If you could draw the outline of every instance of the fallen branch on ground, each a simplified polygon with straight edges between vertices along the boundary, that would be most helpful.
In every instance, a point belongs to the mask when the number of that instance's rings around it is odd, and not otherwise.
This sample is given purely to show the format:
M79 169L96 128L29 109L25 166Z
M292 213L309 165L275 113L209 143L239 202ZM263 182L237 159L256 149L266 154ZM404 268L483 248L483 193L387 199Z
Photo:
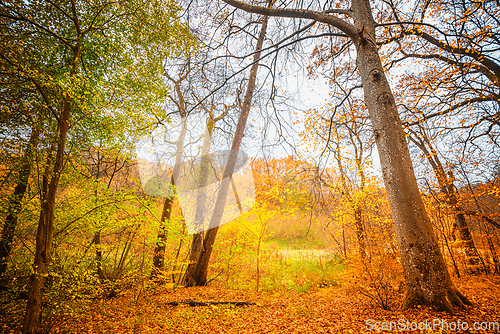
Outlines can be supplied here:
M166 305L171 306L177 306L181 304L185 304L193 307L196 306L201 306L218 305L222 305L226 304L238 306L243 306L256 305L256 303L250 302L206 302L186 301L182 301L178 302L167 302Z

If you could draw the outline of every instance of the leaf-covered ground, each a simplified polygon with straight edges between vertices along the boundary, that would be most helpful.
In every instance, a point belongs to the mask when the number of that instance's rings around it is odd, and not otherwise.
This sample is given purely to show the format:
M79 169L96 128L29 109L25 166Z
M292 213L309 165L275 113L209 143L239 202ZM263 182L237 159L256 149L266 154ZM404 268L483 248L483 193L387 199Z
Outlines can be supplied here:
M151 292L136 299L131 291L112 299L94 301L91 309L84 314L65 319L50 331L53 332L82 333L287 333L366 333L378 331L367 329L375 327L375 322L382 326L384 322L396 322L402 331L393 330L392 332L415 332L458 333L463 332L500 333L494 330L473 331L474 322L497 322L500 326L500 281L499 277L467 277L457 281L456 285L475 305L467 312L457 309L457 314L453 316L427 308L420 308L405 312L399 311L399 301L392 305L392 310L384 310L374 305L367 297L344 285L313 290L306 293L266 291L260 292L240 290L229 290L211 286L199 288L181 288L171 292L166 290ZM191 307L187 305L169 306L166 302L183 301L190 300L204 302L242 301L255 302L252 306L218 305ZM421 323L427 322L431 328L435 321L441 321L443 326L436 325L435 330L410 330ZM464 329L464 321L469 326L468 331L453 330L453 324L459 324ZM449 327L448 331L443 330L445 320Z

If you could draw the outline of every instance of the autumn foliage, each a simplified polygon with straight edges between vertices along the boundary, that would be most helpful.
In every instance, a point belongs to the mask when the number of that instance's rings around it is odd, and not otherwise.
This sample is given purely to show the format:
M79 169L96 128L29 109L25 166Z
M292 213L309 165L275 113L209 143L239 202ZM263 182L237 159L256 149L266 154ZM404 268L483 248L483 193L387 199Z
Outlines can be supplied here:
M500 114L499 9L493 1L428 1L409 3L361 0L313 3L306 9L296 2L245 3L229 0L196 6L179 1L67 1L0 1L0 331L8 333L93 333L114 332L197 333L352 333L373 332L370 325L403 321L407 324L435 319L483 324L500 329L500 172L499 145ZM326 94L310 104L299 93L287 95L292 71L301 80L322 80ZM235 168L226 170L230 155ZM220 197L222 210L213 209ZM154 172L146 176L145 164ZM232 200L226 202L222 188ZM442 328L428 332L451 332Z

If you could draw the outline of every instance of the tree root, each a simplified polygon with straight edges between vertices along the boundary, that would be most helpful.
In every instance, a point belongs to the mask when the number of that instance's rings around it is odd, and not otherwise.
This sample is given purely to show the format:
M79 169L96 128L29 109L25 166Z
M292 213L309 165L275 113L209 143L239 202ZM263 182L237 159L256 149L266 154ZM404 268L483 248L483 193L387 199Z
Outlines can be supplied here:
M407 293L403 300L402 311L417 307L419 305L433 307L440 311L444 311L449 313L453 315L455 314L455 305L467 311L469 306L473 305L464 295L454 288L455 289L448 289L441 294L437 295L431 300L427 300L422 296L416 293Z

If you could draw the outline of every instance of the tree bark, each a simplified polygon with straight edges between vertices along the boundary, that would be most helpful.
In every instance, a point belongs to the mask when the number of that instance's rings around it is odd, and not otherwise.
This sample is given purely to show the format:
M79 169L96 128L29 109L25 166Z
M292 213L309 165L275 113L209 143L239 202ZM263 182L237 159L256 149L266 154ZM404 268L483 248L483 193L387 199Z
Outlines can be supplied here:
M353 0L352 6L355 25L359 28L359 38L355 43L357 51L357 63L363 86L365 103L368 107L380 159L384 182L388 196L397 237L406 284L406 292L403 302L403 310L418 305L430 305L454 314L454 304L466 308L465 304L471 304L455 287L450 276L419 192L402 125L393 95L388 83L377 49L375 38L375 26L368 0Z
M211 145L211 140L213 129L213 117L209 118L209 119L202 149L202 153L200 161L200 169L197 187L198 188L195 217L195 228L197 229L204 224L204 217L206 205L206 195L205 188L208 183L210 158L209 154ZM191 286L195 285L194 277L196 262L199 256L200 251L203 246L203 238L204 232L202 231L193 234L188 261L189 261L183 281L183 284L187 286Z
M102 264L102 255L101 234L101 230L97 230L94 235L93 242L96 247L95 261L97 269L97 274L99 279L103 280L106 278L105 275ZM99 196L98 191L98 186L100 174L101 163L103 158L101 155L99 150L97 150L97 159L96 164L95 183L96 181L95 190L95 195L96 206L97 204ZM110 182L108 186L109 189Z
M8 259L12 250L12 245L18 220L18 215L21 209L21 203L26 191L33 164L33 152L38 143L39 135L39 131L34 125L30 137L30 138L19 166L19 177L17 185L15 186L13 194L9 202L8 211L3 227L2 234L0 240L0 278L4 275L7 269Z
M257 41L256 50L254 57L254 63L252 66L246 92L233 140L230 153L223 172L221 185L217 197L213 213L210 221L209 228L206 232L202 247L195 265L194 272L192 279L193 285L200 286L206 285L207 281L207 277L208 265L220 223L224 210L228 193L237 159L251 105L256 82L256 78L262 47L267 30L268 20L267 15L263 20L261 30ZM271 0L270 6L273 4Z
M167 228L166 224L170 221L172 212L173 204L176 195L175 188L175 178L173 172L171 174L171 184L173 188L172 192L172 196L165 198L162 210L162 215L160 221L160 227L159 232L157 236L157 241L155 247L153 258L153 269L151 275L152 278L159 276L160 271L164 269L165 265L164 261L165 257L166 244L167 238Z

